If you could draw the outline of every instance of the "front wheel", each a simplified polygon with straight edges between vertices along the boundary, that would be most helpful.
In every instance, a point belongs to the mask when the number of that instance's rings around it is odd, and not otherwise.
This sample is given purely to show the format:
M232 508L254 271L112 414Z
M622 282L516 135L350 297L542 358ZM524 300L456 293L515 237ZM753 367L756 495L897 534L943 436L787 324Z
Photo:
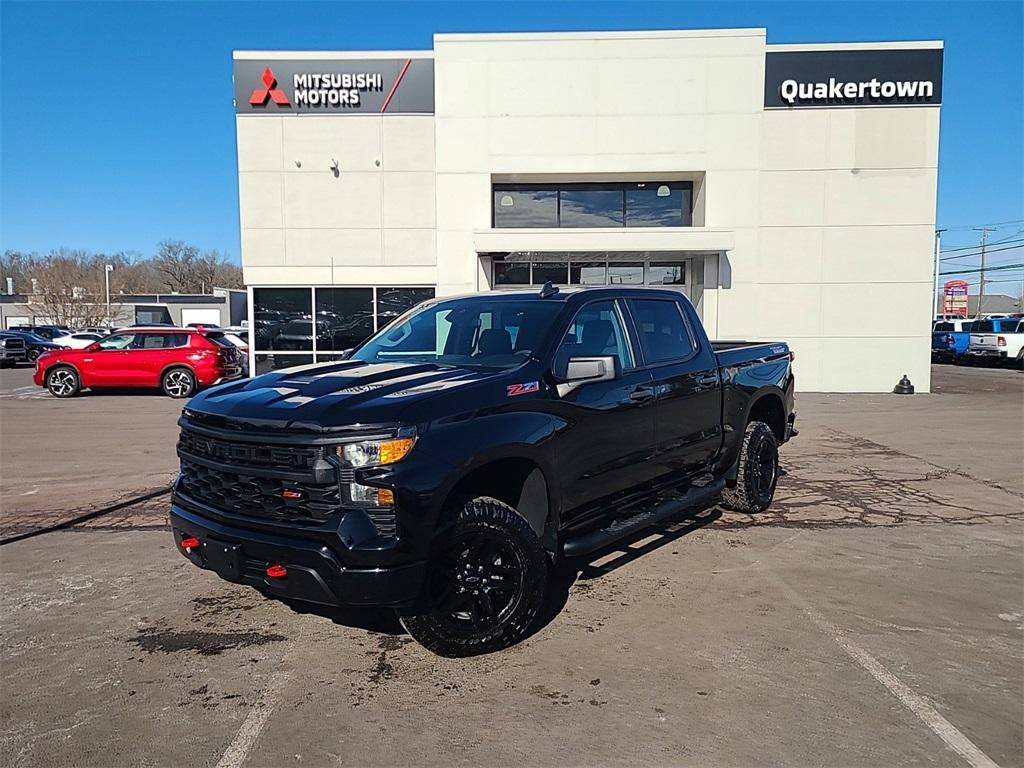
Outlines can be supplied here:
M161 386L164 393L170 397L178 399L188 397L194 393L197 385L196 377L191 370L184 368L176 368L165 372L161 378Z
M527 521L512 507L492 498L480 497L467 502L452 523L438 535L428 570L428 576L420 602L416 607L399 613L402 624L414 639L430 651L443 656L458 657L489 653L512 645L523 638L542 605L547 581L547 555L538 537Z
M42 349L32 349L27 352L27 362L34 364L39 357L42 353Z
M45 381L46 387L53 396L60 398L69 398L78 394L81 388L81 383L78 374L73 368L66 366L57 366L47 372Z
M771 428L766 423L754 421L749 423L744 434L739 455L736 480L734 486L726 488L722 494L722 500L725 507L735 511L751 513L763 512L769 507L773 499L779 474L778 442Z

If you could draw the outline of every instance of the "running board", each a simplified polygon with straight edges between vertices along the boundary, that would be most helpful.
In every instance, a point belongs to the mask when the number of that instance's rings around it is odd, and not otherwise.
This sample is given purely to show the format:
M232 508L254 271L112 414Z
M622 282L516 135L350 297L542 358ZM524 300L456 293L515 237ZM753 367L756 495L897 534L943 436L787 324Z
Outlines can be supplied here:
M581 534L566 540L563 546L564 556L573 557L589 554L615 541L652 526L678 513L684 509L698 505L715 497L724 489L726 482L723 477L704 486L695 486L682 495L663 501L651 507L626 518L617 519L607 527Z

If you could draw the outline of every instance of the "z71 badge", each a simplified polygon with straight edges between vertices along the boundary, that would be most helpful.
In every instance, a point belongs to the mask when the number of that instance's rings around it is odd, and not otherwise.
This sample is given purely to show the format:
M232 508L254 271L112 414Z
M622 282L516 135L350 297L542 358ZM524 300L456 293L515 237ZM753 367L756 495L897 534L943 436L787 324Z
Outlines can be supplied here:
M534 381L524 383L508 385L507 390L507 396L510 397L539 391L539 382Z

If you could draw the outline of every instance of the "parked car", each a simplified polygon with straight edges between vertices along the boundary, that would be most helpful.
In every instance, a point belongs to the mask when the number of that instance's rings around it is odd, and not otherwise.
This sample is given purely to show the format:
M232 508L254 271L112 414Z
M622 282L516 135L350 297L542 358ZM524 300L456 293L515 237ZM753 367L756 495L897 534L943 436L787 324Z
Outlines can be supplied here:
M76 332L69 335L57 338L57 343L65 347L75 349L83 349L96 342L102 340L104 336L94 333Z
M59 337L68 335L72 332L67 328L63 326L49 325L18 325L9 330L27 331L52 342Z
M974 321L970 319L963 318L951 320L943 320L935 322L933 326L931 350L933 362L960 362L967 351L970 338L970 328Z
M0 332L0 367L14 367L21 362L25 362L27 358L27 353L25 340L19 335L6 332Z
M32 363L42 354L48 351L69 348L62 342L66 337L58 337L61 341L61 343L52 342L31 332L25 331L12 330L5 332L5 335L15 335L20 337L25 341L26 361Z
M209 386L242 375L243 358L236 347L222 338L223 334L178 328L148 327L121 331L79 350L66 350L44 353L36 362L34 384L47 388L55 397L64 398L75 396L84 388L121 387L159 387L170 397L183 398L194 394L200 387Z
M987 332L987 324L991 321L980 321L976 325L977 332L970 333L969 348L967 354L974 360L993 360L1005 362L1012 362L1019 366L1024 365L1024 321L1020 318L1008 318L990 322L994 325L998 324L998 329Z
M552 563L564 557L586 555L692 507L721 501L730 508L756 514L771 505L779 475L778 446L796 434L790 349L784 342L710 342L690 301L674 290L617 287L561 290L546 286L540 293L503 292L429 301L360 345L348 360L270 373L200 393L183 410L178 448L180 469L169 518L178 551L195 565L277 597L330 605L393 606L413 637L433 652L456 657L495 650L522 639L542 604Z
M104 337L114 332L114 329L105 327L83 327L85 328L80 328L75 331L77 333L91 333L99 335L100 337Z

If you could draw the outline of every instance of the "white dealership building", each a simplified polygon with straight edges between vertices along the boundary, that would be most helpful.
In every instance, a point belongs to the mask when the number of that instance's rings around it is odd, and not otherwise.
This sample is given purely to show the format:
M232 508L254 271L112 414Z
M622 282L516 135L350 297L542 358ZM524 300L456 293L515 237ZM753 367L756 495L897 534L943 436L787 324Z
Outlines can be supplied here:
M333 357L423 297L540 285L609 284L669 286L691 298L712 338L787 340L795 351L798 389L818 391L889 391L905 372L920 391L928 391L942 47L938 42L768 45L764 29L711 30L516 34L436 34L432 51L336 52L235 52L234 63L242 257L254 335L252 366L258 371Z

